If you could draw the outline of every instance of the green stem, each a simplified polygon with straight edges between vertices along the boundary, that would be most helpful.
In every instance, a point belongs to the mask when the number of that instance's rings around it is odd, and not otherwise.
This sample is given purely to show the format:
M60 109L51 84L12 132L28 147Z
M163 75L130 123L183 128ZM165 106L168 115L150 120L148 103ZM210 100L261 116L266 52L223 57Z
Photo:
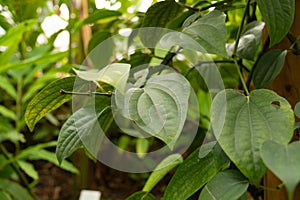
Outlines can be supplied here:
M233 52L233 57L235 57L237 52L239 42L243 29L244 24L247 14L247 13L249 9L251 0L247 0L247 2L245 8L245 9L241 23L239 28L238 31L236 39L236 41Z
M243 88L244 89L247 96L249 96L249 94L250 94L245 82L243 78L243 76L240 70L240 68L238 63L236 59L234 59L234 62L239 75L239 77L241 81Z

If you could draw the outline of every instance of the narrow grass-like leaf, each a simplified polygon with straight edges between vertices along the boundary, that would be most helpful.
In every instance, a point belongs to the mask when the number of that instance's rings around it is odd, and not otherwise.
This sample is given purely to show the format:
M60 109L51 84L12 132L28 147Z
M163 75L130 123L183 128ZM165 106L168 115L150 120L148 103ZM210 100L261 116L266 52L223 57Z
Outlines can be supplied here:
M270 37L270 46L272 46L277 43L281 41L287 34L289 31L294 19L295 9L295 0L258 0L257 2L261 13L267 26Z
M68 77L66 78L60 79L53 82L47 86L39 93L33 98L27 106L25 114L25 121L31 132L32 131L33 131L35 124L48 113L56 109L64 103L70 100L71 100L72 96L68 94L63 94L65 95L60 94L60 90L62 89L68 91L72 91L74 86L75 77Z
M169 172L178 165L183 162L183 160L180 154L175 154L168 156L168 157L161 161L151 174L147 180L143 188L143 191L148 192L150 192L161 179Z
M0 189L7 192L8 193L13 197L16 199L29 200L34 200L33 198L26 189L21 186L17 183L12 181L10 181L7 179L1 179L0 177Z
M108 18L113 17L117 17L122 15L122 13L118 11L102 9L101 10L97 10L95 11L88 17L82 22L85 24L95 23L99 20Z
M256 88L263 88L269 85L276 77L280 72L284 64L285 59L287 52L286 50L282 51L283 50L271 50L262 56L258 62L256 67L253 73L253 82Z
M149 193L142 191L138 191L140 192L137 192L131 195L127 198L125 199L128 200L155 200L156 198L150 193Z
M261 158L260 149L263 143L267 140L272 140L282 144L286 144L290 141L293 134L294 122L293 112L290 105L287 100L279 96L275 92L265 89L255 90L249 94L251 96L246 96L238 92L231 89L228 89L218 94L215 98L212 105L212 113L211 122L217 139L220 145L228 156L245 176L249 178L252 183L258 184L265 172L266 168ZM226 91L226 103L222 98L222 97ZM225 124L222 123L225 115Z

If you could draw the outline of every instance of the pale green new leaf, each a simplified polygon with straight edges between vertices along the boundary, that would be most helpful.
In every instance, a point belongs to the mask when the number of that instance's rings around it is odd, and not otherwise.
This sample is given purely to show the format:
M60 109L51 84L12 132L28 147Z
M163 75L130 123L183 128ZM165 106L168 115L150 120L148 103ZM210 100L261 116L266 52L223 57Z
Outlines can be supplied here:
M29 176L35 180L38 180L38 172L34 169L34 165L28 162L21 160L17 160L17 162L21 169Z
M13 85L6 77L2 76L0 76L0 88L7 92L9 95L15 99L17 98L17 94L16 90Z
M283 50L271 50L262 56L258 62L256 67L253 73L253 82L256 88L263 88L269 85L276 77L280 72L284 65L285 58L287 53L287 50L281 51Z
M219 11L215 10L201 17L183 29L183 33L185 33L189 35L199 43L207 52L208 53L214 54L218 54L223 56L227 56L226 49L225 50L226 40L226 33L225 18L226 18L225 14ZM198 13L194 15L199 15Z
M82 71L74 69L73 69L78 76L83 79L89 81L97 82L98 81L103 82L109 84L113 86L120 91L124 91L125 86L129 75L130 66L129 64L121 63L115 63L108 65L100 70L96 70Z
M258 0L257 3L263 18L266 23L268 30L270 38L270 46L272 46L277 43L281 41L288 33L292 24L294 19L295 9L295 0Z
M148 151L150 146L150 142L145 138L137 138L136 143L136 152L138 157L143 158L145 156Z
M35 124L48 113L56 109L64 103L70 100L71 100L72 96L68 94L59 94L62 89L66 91L72 91L74 86L75 77L68 77L66 78L60 79L55 81L48 85L39 93L33 98L27 106L25 114L25 121L31 132L32 131L33 131Z
M183 162L182 156L179 154L172 154L160 162L151 174L147 180L143 188L143 191L148 192L150 192L161 179L169 172L178 165Z
M17 118L15 112L11 111L11 110L4 106L0 105L0 115L4 115L3 116L8 118L14 120Z
M225 171L219 172L215 177L208 182L201 192L199 198L199 200L237 200L246 192L249 185L248 181L239 171L233 170L227 170Z
M257 185L265 172L266 168L261 158L260 149L263 143L267 140L272 140L282 144L286 144L290 141L293 134L294 122L293 112L290 105L287 100L279 96L275 92L265 89L255 90L249 94L251 96L246 96L238 92L230 89L220 92L215 98L212 105L212 114L211 121L217 140L224 151L244 175L249 178L252 183ZM222 97L226 91L226 103ZM224 115L226 115L225 124L222 123Z
M276 143L272 141L266 141L263 145L261 151L262 158L267 167L278 177L282 180L288 192L289 199L292 200L295 189L297 185L300 181L300 170L299 172L300 164L299 156L300 146L300 141L294 142L288 145L283 145Z
M178 168L172 178L167 187L162 200L186 200L196 192L216 175L223 168L228 166L229 162L228 158L222 150L219 145L216 145L212 151L203 158L199 158L199 149L195 150Z

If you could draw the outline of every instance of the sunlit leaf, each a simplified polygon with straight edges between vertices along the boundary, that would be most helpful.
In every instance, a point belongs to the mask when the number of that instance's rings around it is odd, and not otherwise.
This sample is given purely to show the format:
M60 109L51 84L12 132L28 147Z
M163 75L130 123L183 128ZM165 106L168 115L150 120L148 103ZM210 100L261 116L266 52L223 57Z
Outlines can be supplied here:
M117 17L122 15L122 13L118 11L102 9L101 10L97 10L95 11L90 15L83 21L84 24L88 24L95 23L99 20L108 18L113 17Z

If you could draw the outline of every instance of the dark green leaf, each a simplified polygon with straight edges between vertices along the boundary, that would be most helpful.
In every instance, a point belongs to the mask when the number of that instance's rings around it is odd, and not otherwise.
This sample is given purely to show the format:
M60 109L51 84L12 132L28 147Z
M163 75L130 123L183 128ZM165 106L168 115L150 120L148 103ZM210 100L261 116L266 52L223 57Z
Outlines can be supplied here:
M234 170L225 170L227 171L220 172L212 179L211 179L203 189L199 197L199 200L236 200L240 198L247 190L249 184L247 179L238 171Z
M245 176L249 178L252 183L257 185L265 172L266 168L262 161L260 153L260 149L264 141L271 140L276 141L283 144L287 144L290 140L293 134L294 119L293 112L290 105L287 100L279 96L275 92L265 89L255 90L249 94L251 96L245 96L239 92L229 89L219 93L215 98L212 105L212 114L211 121L214 132L219 143L222 148L228 156ZM222 98L226 93L226 100Z
M299 156L300 146L300 141L294 142L288 145L287 144L283 145L270 141L266 141L263 145L261 150L262 158L267 167L278 177L282 180L288 192L289 199L292 200L293 198L294 191L296 187L300 180L300 170L299 172L300 164Z
M127 198L125 199L128 200L155 200L156 198L150 193L145 192L141 191L140 191L138 192L137 192L133 194Z
M219 146L220 145L216 145L214 149L206 156L202 158L199 158L199 149L193 152L179 167L172 178L167 187L164 195L163 200L183 200L187 199L191 196L197 191L212 178L218 173L218 171L227 166L228 166L229 162L228 158Z
M71 100L72 96L68 94L63 94L65 95L60 94L60 90L62 89L68 91L72 91L74 86L75 77L68 77L66 78L60 79L53 82L47 86L31 100L26 109L25 116L25 120L27 125L31 131L33 131L35 124L48 113L56 109L62 105L64 103L70 100Z
M294 19L295 7L295 0L258 0L257 2L261 13L267 26L270 38L270 46L272 46L277 43L281 41L287 34L289 31Z
M173 0L168 0L166 1L158 2L151 6L147 11L143 22L142 27L153 27L155 28L147 29L140 29L139 34L143 43L148 47L154 47L155 45L163 35L163 29L159 29L155 27L159 27L163 28L168 26L166 25L171 22L180 12L182 8L182 7Z
M282 51L283 50L271 50L262 56L258 62L256 67L253 73L253 82L256 88L263 88L269 85L276 77L280 72L284 64L285 59L287 52L286 50Z

